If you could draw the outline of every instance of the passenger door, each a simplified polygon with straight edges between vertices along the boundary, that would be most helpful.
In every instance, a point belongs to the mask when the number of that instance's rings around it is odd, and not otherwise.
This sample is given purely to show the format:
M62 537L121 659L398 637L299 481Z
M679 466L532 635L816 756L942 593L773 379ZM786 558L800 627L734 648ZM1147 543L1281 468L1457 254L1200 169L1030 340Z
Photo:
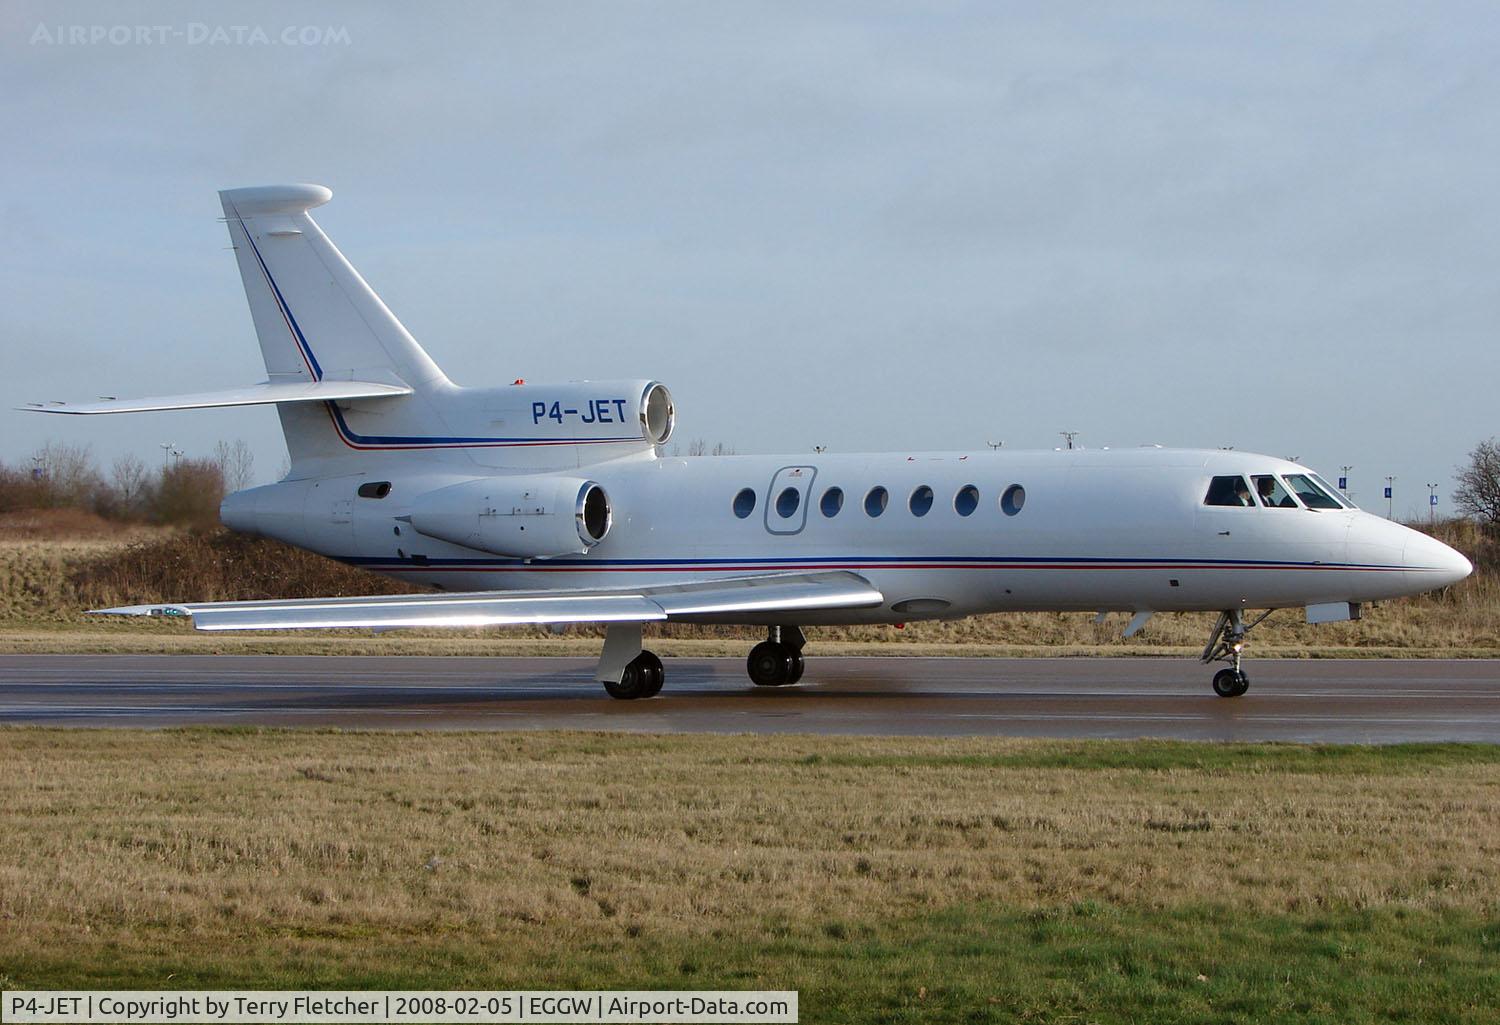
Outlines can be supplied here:
M790 466L778 470L772 480L768 493L765 511L765 526L769 533L781 535L789 535L799 533L805 525L808 506L812 494L811 487L817 470L810 466Z

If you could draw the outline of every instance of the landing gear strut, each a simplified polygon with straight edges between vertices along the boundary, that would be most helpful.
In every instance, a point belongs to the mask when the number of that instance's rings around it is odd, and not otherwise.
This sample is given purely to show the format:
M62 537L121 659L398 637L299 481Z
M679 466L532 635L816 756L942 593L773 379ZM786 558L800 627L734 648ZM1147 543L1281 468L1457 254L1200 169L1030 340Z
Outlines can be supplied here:
M653 653L642 649L640 624L617 624L607 628L604 648L595 676L611 697L622 700L632 700L653 697L663 688L664 669L661 659Z
M1247 624L1240 609L1234 609L1221 612L1200 660L1206 664L1218 661L1228 662L1231 666L1216 673L1212 682L1214 692L1221 697L1240 697L1249 689L1249 678L1241 667L1241 658L1248 632L1266 619L1275 610L1268 610Z
M756 645L751 651L747 660L747 672L752 682L758 686L774 687L795 684L802 678L805 665L801 650L805 644L805 636L797 626L773 626L768 628L768 639Z

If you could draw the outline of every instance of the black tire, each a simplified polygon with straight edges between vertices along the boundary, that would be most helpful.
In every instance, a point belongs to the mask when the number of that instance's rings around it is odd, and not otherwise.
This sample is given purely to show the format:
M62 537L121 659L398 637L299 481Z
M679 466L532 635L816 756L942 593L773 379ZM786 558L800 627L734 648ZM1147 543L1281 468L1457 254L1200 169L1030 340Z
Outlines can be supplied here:
M803 675L805 667L805 661L803 657L800 653L794 653L791 657L792 667L787 682L788 686L798 683Z
M619 700L634 700L642 697L646 686L646 680L634 661L625 667L620 681L616 682L608 680L603 681L603 686L610 697Z
M645 675L646 687L640 697L645 698L653 697L660 693L664 682L664 667L660 658L650 651L644 651L635 661L640 664L642 671Z
M1227 698L1242 696L1248 688L1248 678L1232 669L1223 669L1216 673L1213 679L1212 684L1214 691L1218 696Z
M784 645L771 641L765 641L756 645L751 651L747 660L747 672L752 682L758 686L774 687L787 685L791 680L794 654Z

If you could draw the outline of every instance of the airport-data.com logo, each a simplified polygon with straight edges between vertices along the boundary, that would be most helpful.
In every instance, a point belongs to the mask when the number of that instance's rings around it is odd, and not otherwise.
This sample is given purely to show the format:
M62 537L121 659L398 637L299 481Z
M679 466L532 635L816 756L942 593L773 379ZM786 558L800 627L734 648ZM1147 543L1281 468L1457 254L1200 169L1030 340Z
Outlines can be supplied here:
M271 28L255 25L222 25L195 22L184 25L156 24L37 24L29 40L33 46L106 47L188 45L214 47L248 46L319 47L351 45L351 37L347 27L320 25L289 25Z

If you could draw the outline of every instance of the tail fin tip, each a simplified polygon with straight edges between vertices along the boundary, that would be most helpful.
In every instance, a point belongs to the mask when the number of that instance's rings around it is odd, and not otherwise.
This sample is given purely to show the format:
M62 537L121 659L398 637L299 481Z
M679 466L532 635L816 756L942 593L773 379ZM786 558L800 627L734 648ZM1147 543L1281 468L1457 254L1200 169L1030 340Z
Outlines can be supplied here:
M260 214L287 214L303 212L329 202L334 194L328 187L315 184L285 184L278 185L247 187L221 190L219 194L222 200L241 216Z

